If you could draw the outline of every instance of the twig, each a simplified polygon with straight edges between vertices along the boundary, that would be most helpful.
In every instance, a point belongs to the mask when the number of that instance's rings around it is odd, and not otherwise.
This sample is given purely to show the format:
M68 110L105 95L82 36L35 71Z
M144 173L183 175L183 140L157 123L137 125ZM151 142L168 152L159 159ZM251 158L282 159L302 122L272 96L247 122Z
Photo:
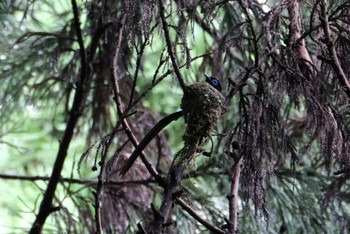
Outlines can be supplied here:
M246 18L246 22L249 26L250 30L252 34L254 46L255 65L257 67L258 67L259 55L258 44L258 40L256 34L256 33L252 24L253 21L252 20L248 11L249 7L247 6L249 5L247 1L245 0L239 0L238 3L240 4L242 11L243 11Z
M180 198L176 198L176 203L178 204L186 211L195 219L204 226L210 231L213 233L224 234L225 232L219 228L214 225L210 223L204 219L198 214L184 201Z
M142 58L144 53L144 50L148 42L148 38L146 38L144 42L141 45L140 51L138 53L136 61L136 66L133 81L131 92L129 100L128 108L129 106L130 108L133 101L133 99L135 92L136 85L137 83L138 75L141 63Z
M135 148L138 146L139 142L138 142L129 125L125 118L125 113L127 112L123 112L122 102L120 96L120 92L118 80L118 60L121 43L122 39L124 25L126 18L126 14L123 18L122 25L118 36L118 40L115 52L112 63L112 83L114 94L114 100L116 104L118 115L124 130L129 139ZM149 172L159 183L161 186L163 183L163 179L162 178L155 169L149 161L143 152L141 152L140 155L143 162Z
M98 184L96 193L94 193L95 197L95 211L96 229L96 233L100 234L103 232L102 227L100 210L102 205L100 200L99 198L101 194L103 191L103 178L105 159L108 155L108 151L112 143L114 137L116 133L116 129L119 129L119 125L123 125L122 123L123 119L121 117L108 140L108 141L105 146L104 151L102 155L100 169L100 173L98 177ZM122 20L121 25L119 29L118 36L118 43L116 48L115 57L118 57L121 43L124 26L125 25L126 15L123 16ZM118 110L121 108L121 102L117 102ZM118 61L114 61L116 59L113 59L113 68L114 68L114 64ZM116 70L114 74L117 74ZM114 83L116 82L111 82Z
M136 233L141 234L147 234L147 233L143 227L140 221L137 225L139 231Z
M150 228L151 229L151 233L163 233L164 231L165 226L164 226L167 221L174 202L176 198L172 195L174 194L179 190L184 169L184 166L181 162L177 167L174 163L172 167L171 166L164 188L163 196L163 200L159 210L159 215L155 216Z
M327 12L327 1L325 0L321 0L320 6L321 10L321 14L320 21L321 21L324 32L326 43L326 45L330 54L332 61L332 63L331 63L335 70L338 75L339 80L342 85L347 89L347 94L350 98L350 92L349 94L350 89L350 85L349 81L344 72L342 68L331 38L331 31L329 26L329 22Z
M138 96L134 101L131 106L133 106L135 105L141 100L157 85L169 75L174 71L171 69L169 69L164 73L157 79L154 78L156 78L154 75L153 79L152 84L148 87L140 94ZM210 55L213 52L209 52L198 56L191 58L191 62L203 57ZM182 68L186 66L187 62L180 66L180 68ZM157 70L161 67L158 67L156 71L157 73Z
M123 167L120 171L120 175L125 175L131 167L137 158L155 136L157 136L160 131L173 121L175 121L183 115L182 111L181 110L179 111L174 113L160 120L146 135L137 146Z
M133 97L134 99L136 85L139 71L140 70L141 62L144 52L144 50L146 46L149 42L149 35L148 35L144 42L141 45L140 51L136 54L138 54L136 62L136 66L134 75L132 88L127 109L132 107L135 103L133 103ZM151 32L158 26L158 23L157 23L152 27ZM161 63L155 73L156 74L162 63ZM154 83L153 81L152 84Z
M238 190L240 177L242 161L243 161L243 156L240 156L240 157L237 162L233 165L232 170L232 175L231 180L232 178L231 190L229 198L229 233L233 233L231 234L237 233L238 227L238 199Z
M27 32L20 36L14 43L14 44L18 44L23 42L30 38L31 37L37 36L41 38L46 37L53 37L62 40L66 40L75 41L75 39L70 37L67 37L63 35L55 33L43 32Z
M83 41L82 34L80 27L80 23L78 9L77 5L75 0L71 0L74 18L74 24L78 40L80 55L81 65L81 69L80 78L77 82L77 88L75 94L73 103L71 109L69 113L69 117L63 137L59 147L49 183L46 190L37 215L29 233L32 234L36 234L41 233L44 224L47 218L52 212L52 202L58 182L59 182L60 176L67 153L74 131L77 122L81 114L81 109L83 105L85 92L84 88L85 82L88 78L89 74L88 75L86 56L85 49Z
M101 219L101 213L100 215L101 206L100 195L102 194L104 185L104 178L103 180L105 163L109 150L113 142L113 140L116 134L117 133L121 123L119 120L117 124L114 128L112 133L111 133L107 142L105 142L105 146L104 146L102 155L101 160L99 164L100 166L100 172L98 177L98 181L95 195L95 207L94 205L95 211L96 227L96 231L97 233L101 233L103 232L102 228ZM119 152L124 148L128 141L127 141L118 149L118 153Z
M174 70L174 71L182 89L183 89L184 92L186 90L186 86L183 79L181 74L174 54L172 50L172 44L170 38L168 27L167 23L165 19L165 15L164 10L165 12L164 5L164 4L162 0L160 0L158 1L159 5L160 17L161 17L162 25L166 42L167 46L168 53L172 62L172 63Z
M303 39L299 40L300 37L301 39L302 33L302 26L301 22L300 9L299 0L293 0L289 3L288 8L288 10L290 18L290 25L289 25L291 45L295 48L299 56L302 63L301 64L300 69L306 77L306 78L311 79L314 73L315 68L313 64L314 64L308 51L306 47L305 42Z
M47 176L30 176L18 175L4 174L0 174L0 179L9 180L17 180L34 182L35 181L49 181L51 177ZM157 181L153 180L139 180L121 181L105 180L104 183L106 185L125 185L132 184L130 185L137 184L143 184L154 183ZM71 183L85 185L90 185L92 186L97 185L98 181L96 180L86 180L82 179L66 178L60 178L59 181L61 183L68 183L73 184Z

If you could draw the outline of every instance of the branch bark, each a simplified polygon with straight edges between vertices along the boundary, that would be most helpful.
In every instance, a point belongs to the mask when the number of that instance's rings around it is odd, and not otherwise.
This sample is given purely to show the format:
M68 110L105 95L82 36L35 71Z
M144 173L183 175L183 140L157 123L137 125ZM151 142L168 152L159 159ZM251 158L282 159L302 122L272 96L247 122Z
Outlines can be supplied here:
M125 118L125 114L127 114L127 109L125 112L123 109L122 102L120 96L120 92L118 80L118 60L121 43L123 36L123 27L125 26L122 26L118 36L118 41L113 59L112 64L112 83L114 95L114 101L115 101L119 119L128 138L135 148L140 144L131 130L129 124ZM140 155L141 159L149 172L159 183L161 185L163 180L162 178L149 161L143 152L141 152ZM123 25L124 25L126 18L126 16L124 16L122 24Z
M25 176L19 175L1 174L0 172L0 179L8 180L12 180L31 181L29 182L38 181L49 181L51 177L47 176ZM156 183L156 181L154 180L140 180L120 181L107 180L103 181L104 184L113 185L125 185L132 184L130 185L141 184ZM79 184L84 185L93 186L97 185L98 181L96 180L86 180L82 179L66 178L62 178L62 176L59 180L59 183Z
M306 78L311 79L313 76L315 68L313 64L313 62L306 47L304 39L300 40L299 40L302 36L302 24L301 20L299 0L293 0L289 3L288 7L288 11L290 18L290 23L289 27L290 33L290 42L291 46L295 49L299 57L301 62L299 66L303 74Z
M172 44L170 38L169 31L167 23L165 19L165 15L164 10L165 12L164 5L164 4L162 0L160 0L158 1L159 5L159 10L162 23L162 25L166 42L168 53L172 62L172 63L174 70L174 71L182 89L183 89L184 92L186 90L186 86L183 79L174 54L172 48Z
M77 4L75 0L71 0L72 7L74 18L74 26L76 31L80 54L81 65L81 69L80 78L77 82L77 88L75 94L73 103L69 114L69 118L66 127L62 140L60 144L52 172L51 177L46 190L37 215L29 233L34 234L41 233L44 224L47 218L53 211L58 210L53 208L52 203L57 185L59 181L61 172L65 161L70 143L73 136L75 127L81 114L82 108L84 101L85 97L85 83L89 76L88 65L86 59L86 54L81 31L80 26L79 14Z
M320 20L323 28L326 44L327 47L332 61L331 63L335 70L338 76L340 84L343 85L346 90L348 96L350 97L350 83L347 77L342 68L333 43L331 37L331 33L327 12L327 8L328 8L327 4L327 0L321 0L320 5L321 11L321 15Z
M241 171L241 166L243 162L243 156L241 156L238 160L233 166L231 173L232 173L231 177L232 181L231 188L231 192L229 198L229 223L230 221L229 228L229 233L238 233L238 190Z
M210 231L213 233L220 234L224 234L225 232L221 229L213 225L207 221L198 214L184 201L180 198L177 198L176 201L177 205L178 204L195 219L204 226Z
M185 168L184 162L180 162L178 163L173 163L171 167L167 177L164 185L163 200L161 205L159 211L155 212L153 221L150 226L150 233L158 234L159 233L164 233L164 229L168 220L170 212L177 197L176 194L180 194L180 188L181 182Z
M120 171L120 175L125 175L132 166L140 154L146 147L155 136L157 136L160 131L173 121L175 121L183 115L182 111L181 110L179 111L174 113L160 120L146 135L137 146L125 164L121 169Z

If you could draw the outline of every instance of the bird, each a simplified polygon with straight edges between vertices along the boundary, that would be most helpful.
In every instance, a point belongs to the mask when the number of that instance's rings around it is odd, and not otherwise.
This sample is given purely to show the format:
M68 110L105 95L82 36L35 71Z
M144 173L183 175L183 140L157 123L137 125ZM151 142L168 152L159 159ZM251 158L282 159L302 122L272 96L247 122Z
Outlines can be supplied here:
M212 77L205 74L206 79L205 81L210 84L220 92L222 91L222 88L220 82L216 77Z
M206 79L205 82L199 82L192 85L188 86L186 91L182 97L181 106L183 112L183 116L186 124L186 129L183 136L184 146L180 151L178 159L191 161L195 156L203 151L203 147L206 145L213 130L216 126L223 110L224 98L221 92L222 88L218 79L214 77L210 77L206 75Z
M184 136L183 135L184 147L180 152L185 152L190 156L185 156L182 158L189 158L197 152L201 151L203 145L206 144L208 138L211 132L216 125L221 114L224 102L224 98L221 93L222 88L219 80L215 77L205 75L205 82L198 82L188 86L186 86L181 102L181 110L174 113L161 119L146 135L135 149L129 158L120 170L120 175L125 175L131 167L137 158L153 138L163 129L169 124L183 116L186 124L187 124Z

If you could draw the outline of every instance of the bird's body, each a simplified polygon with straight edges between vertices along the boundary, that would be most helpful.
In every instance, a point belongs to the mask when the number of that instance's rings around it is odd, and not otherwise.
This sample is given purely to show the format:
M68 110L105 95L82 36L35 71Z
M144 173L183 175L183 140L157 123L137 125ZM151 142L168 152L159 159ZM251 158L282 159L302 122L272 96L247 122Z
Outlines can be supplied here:
M187 87L182 99L181 106L186 124L187 124L185 133L183 137L184 143L184 147L181 154L186 158L192 157L197 152L201 152L203 147L207 142L221 115L224 102L224 98L217 88L208 82L199 82ZM184 154L187 150L186 157Z

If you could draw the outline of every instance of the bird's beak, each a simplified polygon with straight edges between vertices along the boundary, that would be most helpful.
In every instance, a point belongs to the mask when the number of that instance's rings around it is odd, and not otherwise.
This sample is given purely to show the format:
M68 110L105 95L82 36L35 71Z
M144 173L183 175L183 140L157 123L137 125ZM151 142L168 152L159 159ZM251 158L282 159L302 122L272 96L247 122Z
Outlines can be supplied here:
M209 76L205 74L204 74L207 79L209 79Z

